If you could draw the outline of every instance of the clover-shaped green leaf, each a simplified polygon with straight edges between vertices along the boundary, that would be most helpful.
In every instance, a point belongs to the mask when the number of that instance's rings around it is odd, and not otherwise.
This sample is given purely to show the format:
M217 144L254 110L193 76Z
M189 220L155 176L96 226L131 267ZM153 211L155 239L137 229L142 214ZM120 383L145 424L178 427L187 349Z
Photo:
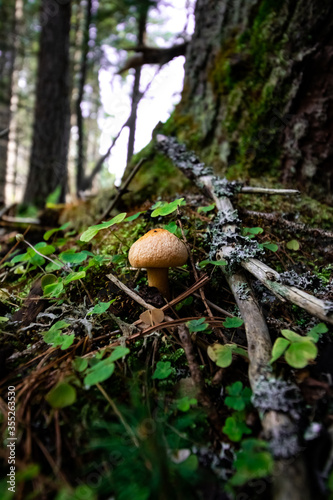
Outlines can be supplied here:
M206 321L205 318L200 318L196 320L191 320L186 323L186 324L189 329L190 333L198 332L201 331L205 331L208 327L209 325L204 321Z
M240 318L236 317L230 318L231 317L227 317L223 323L223 326L226 328L237 328L243 325L244 321Z
M244 434L250 434L251 430L247 427L246 423L242 420L235 414L235 415L227 418L224 426L222 429L224 433L228 436L230 440L237 442L241 440Z
M190 397L186 396L177 401L177 409L183 412L185 412L189 411L190 407L197 404L197 399L193 398L188 398Z
M156 366L156 368L154 374L152 375L152 379L165 379L169 377L173 370L169 361L163 362L164 361L159 361Z
M246 387L244 389L241 381L237 381L230 386L228 386L226 390L229 395L225 399L225 404L229 407L235 410L240 411L244 410L246 406L250 403L252 393L250 388Z

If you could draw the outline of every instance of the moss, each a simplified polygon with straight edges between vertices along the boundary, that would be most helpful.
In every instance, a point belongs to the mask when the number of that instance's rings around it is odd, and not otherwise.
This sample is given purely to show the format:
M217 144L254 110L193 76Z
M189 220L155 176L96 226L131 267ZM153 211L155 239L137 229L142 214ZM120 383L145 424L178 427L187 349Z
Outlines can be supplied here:
M147 200L153 201L159 196L167 197L190 188L191 184L189 180L174 166L170 160L160 153L155 153L152 159L148 159L143 165L138 173L130 184L129 188L130 192L123 196L123 201L131 206L137 204L141 204ZM134 158L137 163L139 157L146 157L141 153Z

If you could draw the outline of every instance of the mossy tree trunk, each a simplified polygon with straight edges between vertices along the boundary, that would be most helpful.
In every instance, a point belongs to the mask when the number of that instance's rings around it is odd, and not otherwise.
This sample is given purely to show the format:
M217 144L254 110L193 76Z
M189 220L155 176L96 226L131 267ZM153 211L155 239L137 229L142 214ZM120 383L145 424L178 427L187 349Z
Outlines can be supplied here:
M231 179L237 177L245 180L270 177L309 192L327 201L333 201L330 192L333 170L333 3L329 0L318 2L314 0L240 0L232 2L225 0L196 0L196 28L187 53L183 95L174 115L165 126L165 132L174 133L190 147L200 152L201 158L215 167L217 171Z

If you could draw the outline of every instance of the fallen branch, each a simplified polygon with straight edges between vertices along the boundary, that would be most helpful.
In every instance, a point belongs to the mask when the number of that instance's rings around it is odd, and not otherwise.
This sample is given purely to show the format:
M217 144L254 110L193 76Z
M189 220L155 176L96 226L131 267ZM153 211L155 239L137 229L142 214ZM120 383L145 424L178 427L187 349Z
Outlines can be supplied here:
M249 365L249 377L254 396L254 403L261 415L263 429L267 438L270 442L272 452L276 459L275 464L275 472L283 469L283 476L279 473L274 474L273 483L274 496L275 500L298 499L310 499L303 458L300 454L300 449L297 436L297 425L282 406L280 401L270 400L271 390L277 383L276 379L270 376L269 362L271 350L271 342L267 325L243 273L239 271L229 274L224 271L229 284L232 290L244 321L248 345ZM219 211L226 220L222 231L231 235L235 232L235 217L229 217L235 212L229 197L235 192L240 192L239 185L226 182L214 175L213 170L201 163L193 153L186 151L185 146L178 144L176 140L161 135L157 135L158 146L186 176L193 180L201 190L203 186L208 196L214 200ZM215 250L219 255L228 256L234 250L232 246L225 244ZM261 392L268 401L266 408L255 396ZM286 466L285 458L292 458L294 466ZM288 387L292 385L285 383Z
M333 303L329 301L325 301L317 298L293 286L289 286L282 284L280 274L265 264L256 259L250 259L241 263L242 267L247 270L259 280L278 298L283 301L288 301L302 308L312 315L317 317L323 321L328 323L333 324Z
M259 187L243 186L240 192L243 193L250 193L270 195L295 195L300 194L300 191L292 189L276 189Z

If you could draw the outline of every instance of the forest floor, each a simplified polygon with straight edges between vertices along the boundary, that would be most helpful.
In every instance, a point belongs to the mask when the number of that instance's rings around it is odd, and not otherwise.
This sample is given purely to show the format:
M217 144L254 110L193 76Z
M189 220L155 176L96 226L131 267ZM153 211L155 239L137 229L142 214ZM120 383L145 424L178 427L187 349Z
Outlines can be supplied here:
M17 227L3 218L1 238L0 371L2 396L0 404L3 441L0 491L3 499L136 499L267 499L273 497L274 455L264 431L262 413L253 399L248 370L251 359L246 337L246 327L228 283L228 265L211 255L214 221L217 216L216 206L197 187L178 196L126 204L122 202L104 224L96 225L101 214L93 211L91 201L63 208L50 207L36 226L22 225L23 236L16 237ZM278 298L255 278L246 272L253 293L267 323L274 348L270 365L278 380L287 381L289 394L284 394L285 414L294 421L298 440L305 461L310 490L320 499L333 496L332 456L333 414L332 387L333 325L315 317L303 308ZM330 229L332 209L303 196L240 194L233 195L233 205L241 222L240 236L260 247L260 260L278 272L286 286L295 286L317 297L326 305L333 302L333 247ZM186 265L169 270L171 297L168 302L156 288L148 287L146 270L133 269L128 262L128 252L133 243L148 231L157 227L164 228L185 242L191 255ZM10 463L15 464L15 494L10 489ZM49 212L54 213L58 224L50 223ZM280 397L272 392L271 399Z

